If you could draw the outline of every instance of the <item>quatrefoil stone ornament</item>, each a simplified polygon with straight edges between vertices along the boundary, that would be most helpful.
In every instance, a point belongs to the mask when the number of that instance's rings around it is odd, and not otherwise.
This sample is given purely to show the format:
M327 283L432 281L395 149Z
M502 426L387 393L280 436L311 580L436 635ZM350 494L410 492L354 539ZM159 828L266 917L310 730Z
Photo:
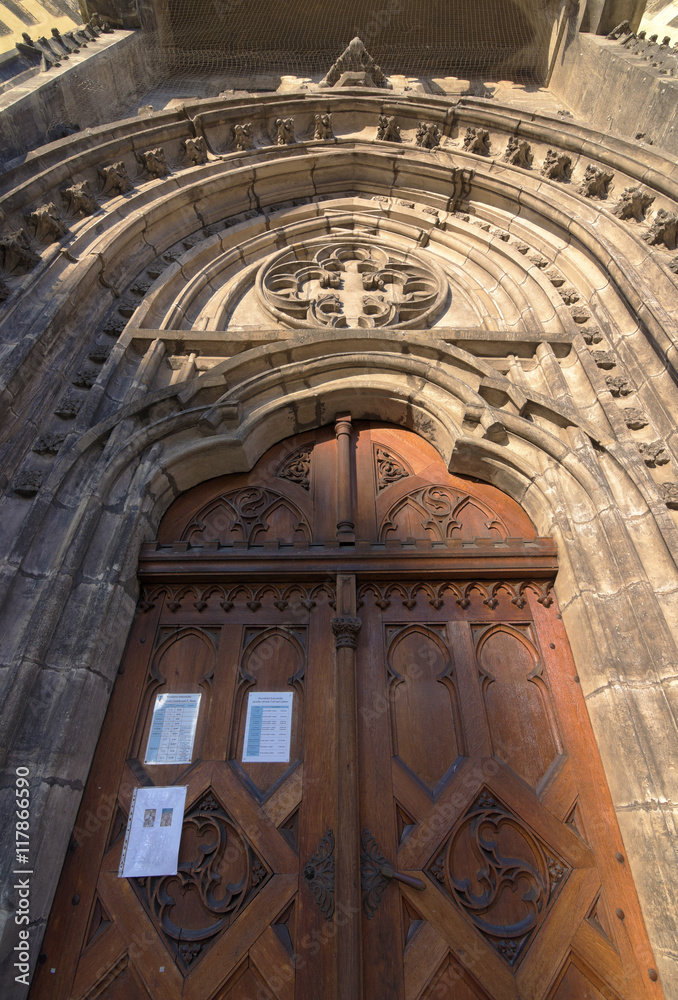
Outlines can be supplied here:
M418 252L383 247L368 237L338 236L331 239L315 240L300 246L286 248L261 267L256 280L257 294L264 307L280 322L295 328L333 327L338 328L426 328L440 315L446 304L449 292L448 281L442 269L432 260Z

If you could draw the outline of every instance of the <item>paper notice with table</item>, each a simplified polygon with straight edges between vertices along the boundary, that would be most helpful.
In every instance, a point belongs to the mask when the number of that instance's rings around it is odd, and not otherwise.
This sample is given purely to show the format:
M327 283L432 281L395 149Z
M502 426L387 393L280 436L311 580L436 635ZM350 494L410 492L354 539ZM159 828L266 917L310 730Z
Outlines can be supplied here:
M242 759L243 763L264 762L289 762L290 754L293 698L293 692L251 692L249 696L246 721Z
M201 695L197 693L164 693L156 696L145 760L145 764L170 764L191 763Z

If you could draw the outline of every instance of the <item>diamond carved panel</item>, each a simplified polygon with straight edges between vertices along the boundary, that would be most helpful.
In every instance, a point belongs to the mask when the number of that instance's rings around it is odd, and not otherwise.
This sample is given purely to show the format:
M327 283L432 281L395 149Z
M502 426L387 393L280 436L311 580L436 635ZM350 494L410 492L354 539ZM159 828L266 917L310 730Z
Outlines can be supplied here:
M168 947L176 957L179 968L185 976L196 961L232 923L273 874L257 855L211 790L207 790L185 814L184 819L177 874L133 879L132 884L139 899Z
M555 852L531 831L513 812L484 789L457 824L443 850L437 853L427 870L510 967L517 965L554 902L571 869Z

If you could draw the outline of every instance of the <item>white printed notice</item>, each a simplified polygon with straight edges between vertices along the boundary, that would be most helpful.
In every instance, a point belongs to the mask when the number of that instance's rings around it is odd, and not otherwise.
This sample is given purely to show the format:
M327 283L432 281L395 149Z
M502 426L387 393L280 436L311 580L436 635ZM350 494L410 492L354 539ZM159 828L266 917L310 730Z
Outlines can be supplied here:
M242 762L289 762L293 699L293 692L286 693L264 692L259 693L251 692L249 696L245 730Z
M145 787L134 790L119 870L119 877L129 878L176 874L187 786L171 786L167 787Z
M155 703L145 760L145 764L174 764L191 763L201 695L197 692L184 694L157 694Z

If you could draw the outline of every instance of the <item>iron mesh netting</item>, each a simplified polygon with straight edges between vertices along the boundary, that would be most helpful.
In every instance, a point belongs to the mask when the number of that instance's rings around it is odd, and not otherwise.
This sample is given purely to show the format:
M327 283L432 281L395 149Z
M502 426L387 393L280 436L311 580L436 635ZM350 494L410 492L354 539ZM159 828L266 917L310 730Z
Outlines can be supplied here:
M568 0L378 0L371 4L361 0L230 0L167 0L156 8L160 41L177 71L227 71L253 74L274 70L297 74L324 75L355 34L359 36L385 73L462 75L488 78L503 72L513 77L539 76L558 11Z

